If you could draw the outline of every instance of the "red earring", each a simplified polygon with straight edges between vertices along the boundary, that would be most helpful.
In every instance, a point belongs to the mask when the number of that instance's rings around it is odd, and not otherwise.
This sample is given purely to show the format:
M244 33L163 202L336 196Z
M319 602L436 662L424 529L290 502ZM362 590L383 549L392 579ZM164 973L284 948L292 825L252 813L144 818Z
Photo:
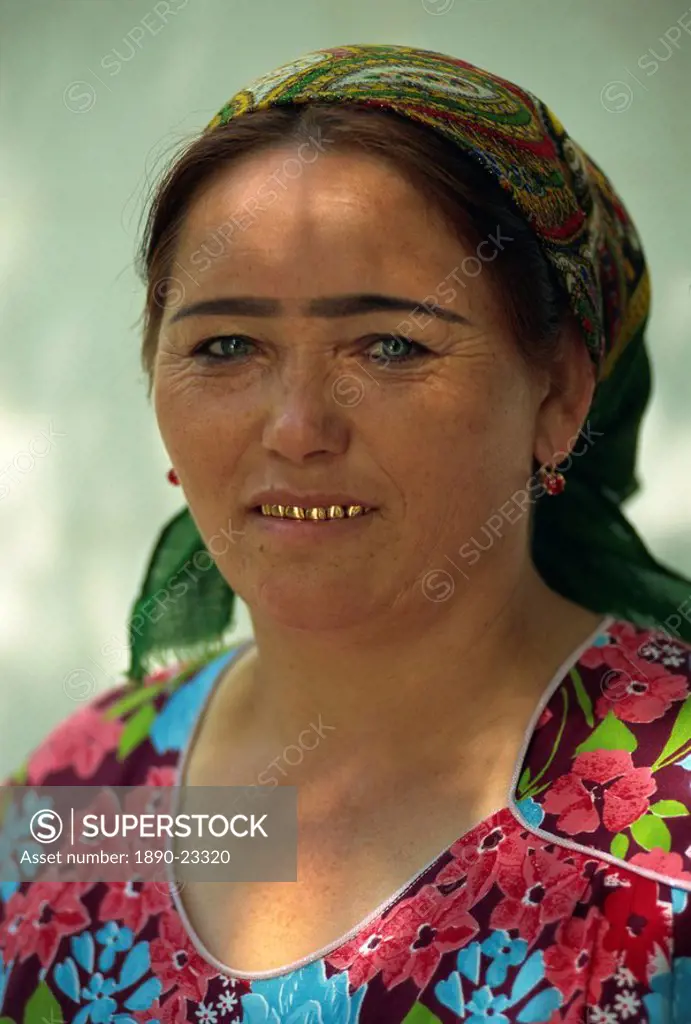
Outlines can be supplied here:
M167 474L167 478L170 483L174 485L179 485L180 481L178 476L174 468L171 468Z
M553 468L542 466L539 471L539 477L545 488L547 494L552 495L557 495L563 491L566 485L566 481L564 475Z

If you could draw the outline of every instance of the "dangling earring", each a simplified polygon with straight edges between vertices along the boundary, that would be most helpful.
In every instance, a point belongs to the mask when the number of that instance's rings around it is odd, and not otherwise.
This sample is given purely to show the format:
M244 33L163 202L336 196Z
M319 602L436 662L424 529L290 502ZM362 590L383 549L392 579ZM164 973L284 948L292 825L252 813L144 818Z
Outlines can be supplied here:
M179 485L180 481L178 476L174 468L171 468L167 474L167 478L170 483L174 485Z
M562 473L558 472L553 466L541 466L539 470L538 475L545 488L547 494L552 495L558 495L563 491L566 485L566 480Z

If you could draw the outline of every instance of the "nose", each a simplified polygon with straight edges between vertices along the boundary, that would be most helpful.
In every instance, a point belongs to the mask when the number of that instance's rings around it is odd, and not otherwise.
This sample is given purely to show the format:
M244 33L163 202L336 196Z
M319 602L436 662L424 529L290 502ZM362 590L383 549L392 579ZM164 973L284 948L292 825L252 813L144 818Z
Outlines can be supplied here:
M265 448L295 463L300 463L319 455L342 455L348 447L351 429L347 410L337 399L338 392L336 379L321 366L309 364L295 367L275 380L269 399L262 440Z

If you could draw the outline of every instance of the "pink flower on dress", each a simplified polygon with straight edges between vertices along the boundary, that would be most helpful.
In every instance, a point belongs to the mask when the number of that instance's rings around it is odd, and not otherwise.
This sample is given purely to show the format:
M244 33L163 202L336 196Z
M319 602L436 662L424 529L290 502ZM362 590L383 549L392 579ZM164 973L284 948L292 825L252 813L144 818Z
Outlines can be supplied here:
M676 881L682 881L691 882L691 873L684 870L684 860L680 854L672 852L666 853L659 849L639 853L630 858L628 863L642 867L659 874L668 876Z
M650 768L634 768L630 753L618 750L598 750L580 754L574 758L571 772L558 778L545 794L542 806L546 814L558 814L557 827L570 835L596 831L601 823L597 805L602 798L602 823L610 832L619 832L636 820L648 810L650 797L657 789Z
M497 886L505 896L495 907L490 917L491 928L502 930L516 929L519 935L530 943L535 940L546 925L569 918L579 900L584 899L591 883L583 871L588 858L567 849L556 848L549 853L539 846L528 855L517 856L513 862L505 861L497 871Z
M5 913L7 925L3 933L5 940L4 958L6 962L16 957L23 960L36 953L42 966L46 968L53 962L62 938L79 932L89 925L90 917L80 897L89 886L76 883L56 883L34 882L26 894L17 891L8 902Z
M541 713L536 724L535 729L538 730L544 727L554 716L553 711L547 705Z
M472 908L491 888L494 883L497 867L504 857L513 860L517 851L524 851L528 842L520 837L520 827L509 811L502 811L483 822L452 845L450 849L453 859L440 870L435 879L435 885L449 885L464 880L464 890L468 906Z
M466 902L458 892L448 896L442 896L433 884L422 888L416 895L398 903L381 923L382 942L377 948L383 983L388 990L410 978L421 991L427 986L445 952L463 947L477 933L479 925L466 908Z
M563 1004L568 1002L577 990L584 992L589 1004L598 1004L601 998L603 982L612 976L617 967L618 959L616 953L605 948L604 939L610 925L597 908L591 906L586 918L569 917L557 927L554 944L543 952L547 979L563 994Z
M107 753L117 748L125 724L119 720L111 721L105 718L103 711L92 705L88 705L69 717L52 731L31 757L28 764L28 783L32 785L40 784L52 773L69 768L81 779L89 779L93 777Z
M366 931L360 933L325 957L326 962L339 970L347 969L350 988L357 989L381 973L384 985L389 989L411 978L421 989L425 987L434 973L445 950L462 948L476 933L478 929L477 921L467 912L465 897L460 890L448 896L442 896L433 884L423 887L416 895L400 902L392 910L369 925Z
M636 723L649 723L662 717L669 709L674 701L684 700L689 694L689 682L685 676L671 674L663 665L645 661L639 658L632 658L621 666L615 666L603 679L601 683L603 694L596 703L596 714L603 719L611 711L621 720Z
M174 786L176 781L177 770L174 766L160 765L154 765L149 767L144 785L154 787Z
M647 633L642 633L632 624L628 622L615 622L606 631L610 638L616 642L602 645L594 645L584 652L579 659L579 664L589 668L598 668L602 666L619 669L625 668L631 661L639 656L638 651L647 637Z
M163 994L175 986L176 991L190 999L199 1002L205 999L209 978L216 976L219 972L197 952L177 913L172 911L160 916L158 928L158 938L152 939L150 945L150 953L152 972L161 981Z
M108 884L106 893L100 903L98 916L101 921L114 920L131 929L136 936L151 917L171 908L171 897L163 883L156 883L130 880L126 882L112 882Z

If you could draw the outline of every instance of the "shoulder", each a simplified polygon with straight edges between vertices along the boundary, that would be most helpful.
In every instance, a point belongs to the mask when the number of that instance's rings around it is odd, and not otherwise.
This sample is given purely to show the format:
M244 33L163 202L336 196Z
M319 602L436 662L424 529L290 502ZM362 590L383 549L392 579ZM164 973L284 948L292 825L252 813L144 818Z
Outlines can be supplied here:
M510 800L511 809L524 825L549 840L606 859L664 883L691 889L691 645L665 631L615 619L586 646L538 710Z
M7 781L11 785L102 785L167 784L167 773L151 775L151 771L175 763L207 693L219 673L241 645L237 644L202 661L177 661L160 670L150 673L139 683L126 680L104 693L85 701L78 709L54 727Z

